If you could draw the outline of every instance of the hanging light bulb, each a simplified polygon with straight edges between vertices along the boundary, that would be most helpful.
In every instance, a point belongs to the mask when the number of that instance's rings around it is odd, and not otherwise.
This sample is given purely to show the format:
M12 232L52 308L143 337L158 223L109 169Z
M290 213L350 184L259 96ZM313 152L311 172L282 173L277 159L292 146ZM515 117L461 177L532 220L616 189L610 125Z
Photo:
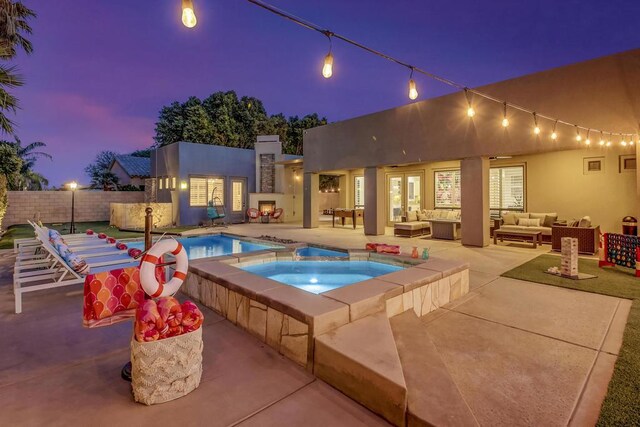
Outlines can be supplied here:
M467 111L467 116L471 118L475 116L476 113L474 109L471 104L471 102L467 88L464 89L466 99L467 99L468 108Z
M556 132L557 120L554 123L553 130L551 135L551 139L556 141L558 136Z
M578 126L576 126L576 141L580 142L582 139L581 135L580 135Z
M331 77L332 75L333 57L330 51L325 57L324 61L324 65L322 71L322 75L327 79Z
M590 133L590 129L588 129L586 138L585 143L586 145L590 145L591 143L591 141L589 137Z
M189 28L195 27L197 23L196 15L195 14L192 0L182 0L182 21L185 26Z
M624 135L621 135L621 145L623 146L627 146L627 143L625 139Z
M412 78L414 69L411 66L411 73L409 83L409 97L411 100L415 100L418 96L418 92L417 90L415 81Z
M603 137L603 133L601 130L601 137L599 143L600 146L603 146L605 144L604 135Z
M327 79L331 77L333 72L332 70L333 64L332 45L332 41L331 37L332 33L326 30L325 34L329 40L329 50L328 54L324 57L324 64L322 70L322 75Z
M534 125L534 129L533 131L535 135L539 135L541 131L540 127L538 126L537 117L536 113L534 111L533 113Z
M504 111L503 115L502 126L506 128L507 127L509 126L509 121L507 117L507 104L508 103L504 102Z

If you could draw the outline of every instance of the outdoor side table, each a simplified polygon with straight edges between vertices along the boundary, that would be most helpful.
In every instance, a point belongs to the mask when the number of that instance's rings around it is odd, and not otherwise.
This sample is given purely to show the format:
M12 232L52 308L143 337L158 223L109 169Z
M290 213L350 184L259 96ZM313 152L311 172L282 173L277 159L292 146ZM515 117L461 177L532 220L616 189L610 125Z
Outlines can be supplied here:
M461 227L461 222L456 220L435 220L430 220L431 224L431 237L437 239L454 240L459 239L458 232Z

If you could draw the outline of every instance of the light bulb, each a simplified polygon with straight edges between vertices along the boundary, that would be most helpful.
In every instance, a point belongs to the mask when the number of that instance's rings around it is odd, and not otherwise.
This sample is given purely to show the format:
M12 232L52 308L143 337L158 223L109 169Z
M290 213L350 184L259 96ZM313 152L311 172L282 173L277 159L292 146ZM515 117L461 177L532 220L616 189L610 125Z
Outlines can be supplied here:
M556 132L554 130L551 135L551 139L554 140L558 139L556 138L558 137Z
M627 146L627 142L623 139L621 142L622 147L623 146Z
M418 92L417 90L415 81L412 79L410 79L409 82L409 97L411 100L415 100L418 96Z
M586 146L587 145L590 145L591 144L591 140L587 138L585 141Z
M506 117L504 118L503 118L502 122L502 126L506 128L507 127L509 126L509 121Z
M629 145L632 145L630 146L634 145L634 141L632 140L631 140L629 141Z
M189 28L195 27L197 23L196 15L195 14L192 0L182 0L182 21L185 26Z
M472 117L476 114L474 109L472 108L474 107L469 106L467 110L467 113L468 117Z
M582 139L581 135L577 134L579 135L576 135L576 141L580 142Z
M605 145L605 142L602 138L599 142L600 147L601 146Z
M324 61L324 65L322 71L323 76L328 79L332 76L333 57L331 53L328 53L325 57Z
M537 126L535 126L534 130L534 134L538 135L538 133L539 135L541 131L539 127Z
M606 144L607 147L611 146L611 141L608 141Z

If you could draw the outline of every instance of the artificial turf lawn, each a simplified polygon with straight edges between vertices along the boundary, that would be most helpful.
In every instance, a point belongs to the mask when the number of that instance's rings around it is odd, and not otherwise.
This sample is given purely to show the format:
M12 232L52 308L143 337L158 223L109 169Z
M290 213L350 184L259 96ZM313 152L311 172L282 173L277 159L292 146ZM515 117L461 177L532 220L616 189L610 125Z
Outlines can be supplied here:
M104 233L111 237L118 238L125 238L142 237L144 233L140 232L120 231L118 228L110 226L107 220L102 222L76 222L76 232L80 233L88 229L92 229L97 233ZM0 240L0 249L12 249L14 239L34 237L34 233L33 228L27 224L25 225L16 225L9 227ZM46 227L60 231L61 234L69 234L70 227L70 223L57 223L53 224L44 224Z
M597 278L582 280L572 280L544 273L548 268L560 265L560 257L551 255L542 255L505 273L501 276L573 289L633 300L624 333L623 342L600 414L598 426L640 426L640 279L634 276L635 271L619 267L613 268L599 268L597 260L579 259L579 272L598 276Z

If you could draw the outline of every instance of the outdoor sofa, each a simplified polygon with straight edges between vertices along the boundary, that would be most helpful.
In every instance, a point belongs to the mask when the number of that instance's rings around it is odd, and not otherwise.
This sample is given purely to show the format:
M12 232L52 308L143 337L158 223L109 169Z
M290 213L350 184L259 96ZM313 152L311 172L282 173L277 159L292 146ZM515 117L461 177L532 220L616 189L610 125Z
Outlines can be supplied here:
M545 243L551 243L552 239L552 229L553 225L559 225L563 223L558 221L558 213L506 212L498 219L494 219L494 231L498 229L505 231L539 231L542 235L542 241Z
M394 224L394 236L407 237L413 237L431 234L431 220L444 220L459 221L461 210L455 210L439 209L427 210L425 209L421 211L407 211L400 222Z
M582 254L587 254L594 255L599 251L600 226L591 226L590 219L586 217L578 221L577 226L574 221L570 226L564 226L554 225L552 228L552 250L557 251L561 251L562 238L569 237L578 239L578 252Z

